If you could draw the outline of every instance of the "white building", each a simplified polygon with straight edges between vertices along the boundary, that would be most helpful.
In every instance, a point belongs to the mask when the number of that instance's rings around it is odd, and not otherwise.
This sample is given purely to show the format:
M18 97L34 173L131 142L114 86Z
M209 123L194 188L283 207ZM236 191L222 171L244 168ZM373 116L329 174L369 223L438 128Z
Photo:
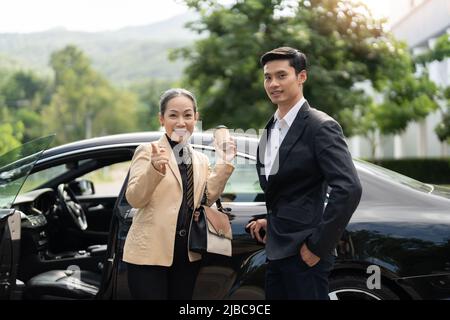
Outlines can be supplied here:
M421 53L432 46L438 37L445 33L450 34L450 0L396 0L391 2L391 30L397 38L406 42L409 46L413 54ZM403 134L396 136L385 136L379 137L379 146L376 152L376 158L434 157L450 156L450 146L446 143L441 143L435 134L434 129L441 118L440 110L428 116L424 121L418 123L410 123ZM430 78L437 84L443 86L450 86L450 59L448 57L445 61L432 63L428 66ZM371 158L370 145L366 139L361 137L354 137L348 142L353 156Z

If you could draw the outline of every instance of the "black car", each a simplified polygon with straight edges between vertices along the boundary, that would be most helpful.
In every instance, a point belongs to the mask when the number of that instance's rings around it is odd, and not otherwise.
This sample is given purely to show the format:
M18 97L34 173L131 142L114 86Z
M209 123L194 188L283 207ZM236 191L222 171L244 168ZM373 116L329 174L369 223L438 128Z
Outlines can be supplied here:
M121 261L123 245L135 210L126 202L124 182L134 150L139 144L159 139L161 132L116 135L85 140L42 151L49 143L50 137L31 142L16 150L0 157L0 261L1 299L129 299L126 264ZM423 183L363 161L354 160L364 189L361 201L337 247L338 257L330 278L330 299L450 299L450 193L448 189ZM194 299L264 299L264 278L266 258L263 244L257 243L244 229L250 219L267 214L255 167L255 157L258 140L252 136L235 135L238 149L234 172L228 182L222 195L222 203L231 211L230 220L233 232L233 254L232 258L216 255L205 255L194 292ZM196 133L192 138L193 146L204 153L214 162L214 149L212 145L212 133ZM23 192L14 199L20 188Z

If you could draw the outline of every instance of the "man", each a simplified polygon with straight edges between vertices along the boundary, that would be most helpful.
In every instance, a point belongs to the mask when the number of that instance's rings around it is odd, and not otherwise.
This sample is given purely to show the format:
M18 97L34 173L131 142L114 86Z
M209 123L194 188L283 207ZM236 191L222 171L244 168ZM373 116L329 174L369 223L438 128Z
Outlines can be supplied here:
M253 238L266 243L266 253L268 261L266 273L266 299L328 299L328 276L333 266L335 247L359 202L362 190L360 182L340 126L334 119L322 112L310 107L303 95L303 85L307 79L306 56L298 50L288 47L281 47L265 53L260 60L264 70L264 87L272 103L277 104L277 110L266 126L258 147L257 169L261 186L265 193L267 212L267 219L258 219L247 224ZM328 188L330 188L328 201L325 206ZM268 231L264 236L259 232Z

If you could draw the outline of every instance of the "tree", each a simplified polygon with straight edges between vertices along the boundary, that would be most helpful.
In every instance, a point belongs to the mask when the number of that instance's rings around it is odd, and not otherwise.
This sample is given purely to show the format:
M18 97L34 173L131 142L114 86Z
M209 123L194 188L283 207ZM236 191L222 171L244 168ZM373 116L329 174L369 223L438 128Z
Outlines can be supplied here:
M357 106L354 111L348 110L341 112L342 123L351 127L354 133L366 137L370 144L371 148L371 157L375 159L375 152L379 142L378 139L378 134L385 135L398 134L405 130L411 121L418 121L423 119L431 112L437 109L436 96L436 85L424 75L418 77L409 72L404 78L400 79L390 80L388 85L385 86L383 92L379 93L382 98L381 102L377 103L370 99L371 103L367 106Z
M398 134L405 130L409 122L422 120L430 113L438 108L436 100L436 95L437 89L435 84L425 75L419 76L414 76L411 72L402 78L395 81L391 81L384 91L384 101L374 110L376 122L382 134Z
M78 48L70 45L52 54L50 63L55 73L54 93L49 106L44 111L44 118L49 132L56 132L56 143L63 143L99 135L131 131L135 129L136 99L131 93L114 89L103 77L91 68L89 59Z
M26 130L23 135L22 139L26 141L42 136L43 130L43 123L41 115L44 105L48 104L51 96L51 90L50 81L47 79L40 78L31 71L17 71L5 77L5 80L0 89L4 98L4 102L9 111L11 119L18 122L22 122Z
M19 127L15 127L11 124L0 124L0 155L1 155L14 148L19 146L21 143L20 144L20 139L21 137L20 132L23 131L23 126L19 124Z
M442 119L440 123L436 126L435 131L440 141L442 142L447 141L445 142L450 143L450 86L447 87L442 89L441 88L443 102L443 106L441 109Z
M37 75L30 71L17 71L7 78L6 82L3 86L2 91L7 101L5 101L9 108L15 109L24 108L28 108L36 111L40 111L43 105L49 102L51 93L50 90L50 84L48 80L39 78Z
M11 112L6 104L6 99L5 94L3 88L9 77L11 73L4 71L0 70L0 136L0 155L1 155L14 148L20 145L21 140L23 136L24 130L24 124L20 121L16 121L11 114Z
M139 99L139 102L137 110L138 116L138 120L137 125L139 130L143 131L152 130L158 130L160 126L158 118L159 110L159 100L162 93L168 89L177 86L172 81L152 79L144 82L136 83L130 87L131 91L138 95Z
M443 142L445 141L450 142L450 86L445 87L443 86L439 86L437 94L441 103L439 105L442 117L441 122L437 124L435 131L440 141ZM439 37L438 37L434 45L431 49L424 53L420 55L416 58L416 62L424 67L429 63L436 61L442 61L450 57L450 35L446 33Z
M24 126L22 122L13 120L10 115L9 112L4 103L4 99L0 94L0 155L1 155L14 148L20 145L20 142L23 136Z
M310 67L308 80L303 90L310 104L328 113L340 121L347 136L363 132L349 114L369 114L373 102L362 89L354 85L365 81L378 92L390 94L389 87L394 82L410 77L414 71L406 45L397 41L383 29L383 21L374 19L363 4L347 0L312 0L308 1L258 0L240 0L227 7L213 0L186 0L187 4L201 14L201 20L190 24L190 28L201 33L207 33L207 37L196 42L193 46L176 51L173 56L186 58L190 62L185 71L184 82L198 94L200 107L208 127L221 123L244 129L262 127L274 110L264 92L262 71L258 59L263 53L276 47L287 45L301 49L309 57ZM406 121L416 118L415 109L404 108L399 111ZM397 100L391 99L386 108L396 107Z

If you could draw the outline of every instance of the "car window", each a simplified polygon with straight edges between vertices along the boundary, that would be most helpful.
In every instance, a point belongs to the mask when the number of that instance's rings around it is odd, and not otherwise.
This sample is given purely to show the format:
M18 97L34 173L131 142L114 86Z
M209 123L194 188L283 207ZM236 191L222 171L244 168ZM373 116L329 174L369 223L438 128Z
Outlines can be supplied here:
M127 173L131 163L131 160L106 166L86 174L77 179L83 179L88 180L93 182L95 190L95 195L102 196L118 196L118 195L123 184Z
M256 161L238 155L234 161L235 169L233 173L227 182L222 197L222 201L241 202L255 202L264 201L263 194L260 186L255 164L256 166ZM201 151L208 156L211 165L214 165L215 161L215 151L207 149Z
M94 183L95 195L104 196L117 196L125 178L128 169L130 165L130 161L126 161L120 163L112 164L90 172L78 178L92 181ZM21 193L25 193L34 189L49 181L58 177L73 169L69 165L65 164L61 164L30 174L22 189ZM79 160L78 165L81 166L86 163L94 160L90 158L88 159Z
M70 165L64 163L64 164L57 165L37 172L30 174L25 183L20 193L28 192L57 177L65 173L70 171L72 169ZM78 161L78 165L82 165L88 162L92 161L92 159L87 159Z
M27 177L44 150L46 149L53 139L54 135L38 138L28 142L1 155L0 156L0 208L10 208L20 190L21 190Z
M241 202L247 202L264 201L263 193L260 187L255 165L256 161L238 155L234 161L235 169L233 173L227 182L222 197L222 201ZM131 161L126 161L106 166L90 172L78 178L91 181L93 182L95 190L95 195L102 196L117 196L122 186L128 170L130 166ZM34 173L30 175L22 189L24 193L32 190L46 182L55 178L71 170L64 164L60 165L51 167ZM215 152L212 150L201 150L209 159L212 166L215 162ZM80 164L93 160L91 159L80 160Z
M23 187L21 193L28 192L38 187L48 181L70 170L64 163L60 165L54 166L41 171L30 174Z

